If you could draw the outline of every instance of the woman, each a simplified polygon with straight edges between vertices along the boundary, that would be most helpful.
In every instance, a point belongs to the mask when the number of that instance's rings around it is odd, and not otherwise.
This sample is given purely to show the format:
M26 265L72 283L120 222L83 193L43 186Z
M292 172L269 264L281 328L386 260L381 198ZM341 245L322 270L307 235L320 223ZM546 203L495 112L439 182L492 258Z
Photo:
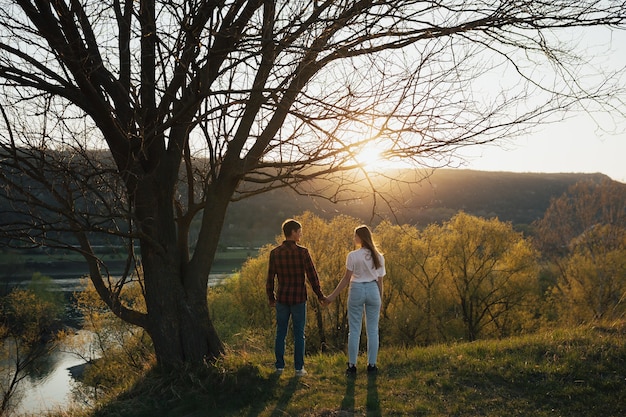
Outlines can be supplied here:
M354 243L360 248L349 253L346 260L346 273L335 289L327 298L326 304L332 302L343 289L350 284L348 300L348 320L349 324L348 347L348 356L349 362L346 372L347 376L355 376L362 324L362 319L364 308L366 317L367 349L368 361L367 372L372 373L378 372L376 367L379 344L379 337L378 326L383 294L383 279L385 272L384 257L377 249L373 241L370 229L365 225L355 228Z

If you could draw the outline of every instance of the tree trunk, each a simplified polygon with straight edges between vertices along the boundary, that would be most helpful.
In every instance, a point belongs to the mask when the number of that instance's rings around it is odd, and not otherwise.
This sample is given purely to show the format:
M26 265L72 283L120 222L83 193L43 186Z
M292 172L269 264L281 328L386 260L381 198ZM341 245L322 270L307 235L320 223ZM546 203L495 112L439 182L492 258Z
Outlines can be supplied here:
M210 318L207 301L207 287L199 285L200 279L186 280L166 262L160 262L158 257L150 262L150 273L144 268L144 273L151 284L146 286L146 301L148 308L148 326L147 330L153 342L158 364L165 366L175 366L184 363L199 363L206 360L211 361L223 353L223 347ZM197 285L192 288L184 288L182 282L194 281ZM149 279L149 274L155 274L155 278Z
M183 246L179 244L175 217L173 207L173 193L164 185L165 181L147 181L140 184L136 196L136 212L142 235L140 242L147 314L146 329L152 340L159 365L175 367L183 363L192 364L215 359L223 353L223 346L210 318L207 299L208 274L216 251L202 253L202 267L191 267ZM214 217L223 219L226 209L223 213L216 213ZM209 237L217 242L219 234Z

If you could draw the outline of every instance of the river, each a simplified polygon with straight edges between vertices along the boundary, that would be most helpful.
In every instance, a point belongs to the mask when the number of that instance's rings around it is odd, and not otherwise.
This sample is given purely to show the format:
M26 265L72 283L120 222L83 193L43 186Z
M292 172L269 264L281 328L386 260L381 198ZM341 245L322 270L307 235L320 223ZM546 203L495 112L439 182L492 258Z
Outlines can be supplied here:
M36 374L31 374L21 381L19 386L20 400L15 410L16 415L39 415L46 411L64 408L72 404L72 389L78 382L74 380L70 372L70 368L84 364L84 360L78 355L70 351L65 344L61 344L47 357L43 359ZM78 278L54 278L54 291L71 292L80 291L83 287L85 281ZM212 274L209 279L209 286L217 285L229 274ZM12 287L25 287L32 282L24 280L7 283ZM80 330L76 335L69 338L80 338L85 341L84 331ZM74 346L71 339L68 344Z
M60 345L45 359L48 365L44 371L35 375L32 374L20 382L19 391L21 395L20 401L15 411L17 414L40 415L47 411L65 408L72 403L72 389L77 383L70 373L70 368L84 364L84 359L66 349L66 345Z

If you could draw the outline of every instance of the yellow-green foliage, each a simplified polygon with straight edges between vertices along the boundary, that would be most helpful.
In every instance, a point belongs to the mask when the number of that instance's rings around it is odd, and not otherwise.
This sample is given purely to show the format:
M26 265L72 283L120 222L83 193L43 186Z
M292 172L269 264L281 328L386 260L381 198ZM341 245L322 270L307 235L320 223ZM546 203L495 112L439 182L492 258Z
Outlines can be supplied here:
M462 329L454 329L456 311L452 307L452 295L445 289L444 265L440 251L440 238L441 232L439 226L432 225L421 231L409 226L394 226L388 223L383 223L377 227L376 232L383 248L392 248L385 251L387 275L385 279L385 298L381 324L389 338L401 345L428 345L462 333ZM446 335L438 330L447 328Z
M543 218L535 224L537 242L545 261L545 276L549 277L546 301L543 307L545 322L553 325L591 323L604 325L623 320L626 311L626 186L612 181L605 181L599 184L588 182L577 183L561 196L552 201Z
M229 277L220 285L209 290L208 299L211 316L214 325L223 342L234 349L246 349L248 345L270 347L270 338L269 331L272 321L272 312L268 304L265 294L265 282L267 274L267 261L271 247L268 246L260 249L258 256L247 260L242 267L240 272Z
M385 290L381 320L381 336L383 344L404 345L425 345L464 338L501 337L526 331L536 326L535 311L539 292L537 255L530 242L508 224L495 219L487 220L462 213L443 225L432 225L423 230L408 225L396 226L384 221L374 229L374 239L386 258ZM210 292L210 307L219 332L231 346L254 343L272 346L274 312L269 308L265 291L269 253L273 244L260 249L259 255L244 264L240 273ZM302 245L308 248L314 260L324 294L333 290L345 272L345 259L348 252L354 249L354 229L362 222L347 216L339 216L327 221L308 212L297 218L303 225ZM308 352L326 348L342 350L345 346L347 333L346 305L347 289L328 307L322 307L311 291L306 332ZM277 244L283 237L277 236Z
M50 335L54 323L59 320L59 306L50 301L40 298L36 293L31 290L14 289L3 299L2 308L2 320L7 331L12 337L20 340L22 344L34 345L39 343Z
M582 235L573 242L570 254L565 258L564 271L559 277L556 297L559 301L561 317L572 324L598 322L610 322L622 319L626 314L626 231L607 225L594 227Z
M538 287L538 255L530 243L519 233L514 231L511 224L502 222L496 219L482 219L460 212L442 227L443 246L441 252L445 269L446 285L455 299L466 327L467 340L474 340L484 333L495 336L507 336L520 328L519 315L533 305L532 298Z

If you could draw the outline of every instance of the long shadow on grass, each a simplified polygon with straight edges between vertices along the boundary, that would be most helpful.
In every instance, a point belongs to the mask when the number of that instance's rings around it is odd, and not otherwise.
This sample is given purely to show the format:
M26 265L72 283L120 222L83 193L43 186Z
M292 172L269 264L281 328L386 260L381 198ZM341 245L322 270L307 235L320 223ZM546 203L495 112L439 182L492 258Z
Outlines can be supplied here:
M355 377L348 377L346 384L346 390L341 405L341 410L351 412L353 415L355 408Z
M517 408L517 413L556 413L562 415L601 416L623 416L626 408L618 399L626 397L626 387L623 382L624 373L606 371L602 369L596 373L590 365L580 371L576 370L575 362L568 366L564 363L562 367L553 371L532 370L526 371L515 368L516 372L500 370L474 372L470 375L464 370L454 375L457 385L455 389L460 404L464 401L473 403L473 407L481 407L496 412L496 407L509 408ZM508 400L494 403L491 398L502 398Z
M233 415L243 409L250 408L249 417L256 416L271 401L278 382L278 376L264 377L256 365L244 365L231 372L225 372L221 369L213 367L168 373L157 370L151 371L134 386L122 394L117 399L106 404L93 412L92 417L109 417L113 416L136 417L161 417L184 416L190 417L211 416L226 416Z
M382 416L379 398L378 394L377 381L375 373L374 375L368 375L366 406L368 416Z
M275 407L270 416L273 417L286 415L284 411L296 390L298 384L299 378L297 377L292 377L277 402Z

